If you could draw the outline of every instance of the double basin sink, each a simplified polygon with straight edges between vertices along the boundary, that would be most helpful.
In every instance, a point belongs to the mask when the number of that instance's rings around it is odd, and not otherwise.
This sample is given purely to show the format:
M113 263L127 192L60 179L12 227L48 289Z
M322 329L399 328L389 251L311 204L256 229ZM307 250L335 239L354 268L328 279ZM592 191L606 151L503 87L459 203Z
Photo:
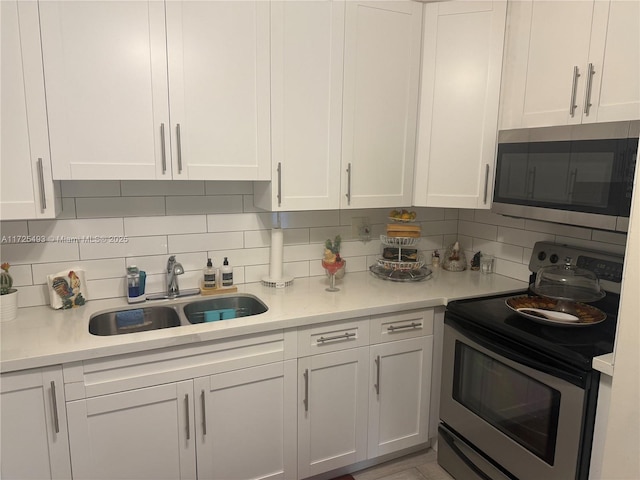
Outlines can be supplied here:
M201 323L205 322L205 317L210 318L209 312L223 311L228 312L232 310L234 318L257 315L265 312L269 309L259 298L248 294L242 294L206 299L197 299L173 305L144 305L108 311L96 314L91 317L89 323L89 332L94 335L107 336L147 331Z

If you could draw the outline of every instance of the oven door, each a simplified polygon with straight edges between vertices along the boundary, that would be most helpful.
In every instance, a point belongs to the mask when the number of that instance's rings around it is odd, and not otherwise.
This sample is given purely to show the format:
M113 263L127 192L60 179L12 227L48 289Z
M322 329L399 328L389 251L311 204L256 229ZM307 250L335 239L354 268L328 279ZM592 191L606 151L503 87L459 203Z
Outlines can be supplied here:
M585 389L577 385L585 379L578 377L572 383L570 376L551 374L555 367L548 368L527 359L520 353L503 345L496 345L480 336L462 332L460 327L454 329L455 321L446 320L444 330L444 337L440 418L444 424L497 466L518 479L568 480L576 478L580 458L582 431L586 400ZM453 470L440 462L445 469Z

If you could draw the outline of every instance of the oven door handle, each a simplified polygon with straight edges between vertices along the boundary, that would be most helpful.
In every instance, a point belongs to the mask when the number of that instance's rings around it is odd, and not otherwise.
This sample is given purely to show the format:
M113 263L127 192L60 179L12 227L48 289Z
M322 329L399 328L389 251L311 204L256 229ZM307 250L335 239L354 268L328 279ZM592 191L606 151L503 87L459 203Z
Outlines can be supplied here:
M578 374L576 370L570 371L563 369L556 368L552 366L538 361L532 358L525 353L521 353L477 334L459 325L457 321L453 319L447 319L450 321L444 321L461 334L485 348L501 356L519 364L564 380L573 384L581 388L585 388L587 380L584 376ZM541 352L534 352L539 355ZM524 349L525 347L519 347Z
M493 480L484 472L470 459L465 454L460 448L456 445L455 440L449 433L441 428L439 428L438 432L441 437L464 464L482 480Z

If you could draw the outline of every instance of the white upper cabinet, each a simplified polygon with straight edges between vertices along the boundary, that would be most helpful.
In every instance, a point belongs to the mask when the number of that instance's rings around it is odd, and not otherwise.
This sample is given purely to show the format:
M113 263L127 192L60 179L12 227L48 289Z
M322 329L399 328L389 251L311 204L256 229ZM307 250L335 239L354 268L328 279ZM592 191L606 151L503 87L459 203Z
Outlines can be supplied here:
M489 208L496 147L501 71L506 15L506 1L452 1L425 4L424 37L418 137L413 204L417 206L467 208Z
M632 0L613 0L609 2L596 1L594 8L594 13L589 61L593 65L592 83L589 109L583 115L582 123L640 119L640 2Z
M346 4L345 38L342 159L342 185L341 208L368 208L411 205L414 165L421 42L422 3L409 1L373 2L351 1Z
M268 210L296 210L339 209L342 118L343 61L345 1L323 0L319 1L279 1L271 3L271 50L272 182L254 183L254 204Z
M262 180L270 178L269 97L269 2L235 2L169 1L165 3L156 1L85 2L47 1L40 4L43 51L54 179L167 179Z
M269 1L167 1L167 42L169 73L169 97L171 125L173 177L181 179L242 180L270 180L270 128Z
M33 2L1 1L0 5L1 11L1 123L0 182L0 219L5 220L41 218L54 218L60 207L52 179L49 144L39 31L37 5Z
M636 119L640 117L640 9L638 2L626 0L594 1L537 1L530 0L510 3L509 28L504 66L504 77L500 125L502 129L560 125Z
M254 183L254 202L258 207L270 210L307 210L349 208L387 207L410 204L413 179L421 38L422 4L410 1L374 2L325 0L304 2L273 2L272 7L272 87L272 183Z
M169 145L166 55L163 2L154 1L92 2L40 1L41 28L53 175L57 179L171 179L171 167L167 159Z

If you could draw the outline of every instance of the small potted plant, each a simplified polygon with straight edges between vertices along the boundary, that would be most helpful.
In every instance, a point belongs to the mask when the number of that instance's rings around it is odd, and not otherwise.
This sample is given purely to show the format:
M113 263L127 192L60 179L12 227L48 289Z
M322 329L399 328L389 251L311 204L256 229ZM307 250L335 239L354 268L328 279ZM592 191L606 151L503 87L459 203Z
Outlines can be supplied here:
M17 289L12 288L13 286L13 279L9 272L10 264L8 263L2 263L0 267L2 271L0 274L0 321L7 321L15 319L17 315Z
M326 240L325 245L324 255L322 260L322 264L330 278L330 287L325 290L333 292L340 290L335 285L335 280L336 276L341 279L344 274L344 268L346 261L340 257L341 238L339 234L333 240L329 239Z

